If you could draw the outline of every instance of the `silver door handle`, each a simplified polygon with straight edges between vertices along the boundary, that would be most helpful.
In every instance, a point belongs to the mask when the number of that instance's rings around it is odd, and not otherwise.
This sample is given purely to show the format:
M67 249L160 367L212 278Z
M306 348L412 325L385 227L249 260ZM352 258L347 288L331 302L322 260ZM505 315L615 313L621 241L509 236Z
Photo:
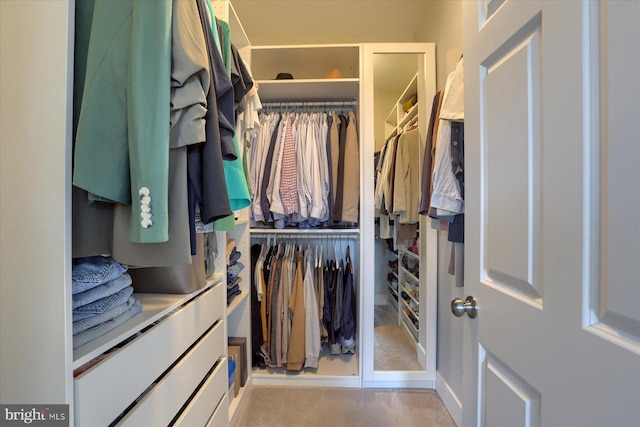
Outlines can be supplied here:
M466 313L469 318L476 318L478 314L478 304L476 298L472 296L468 296L465 301L459 298L454 298L451 302L451 310L454 316L459 317L463 316Z

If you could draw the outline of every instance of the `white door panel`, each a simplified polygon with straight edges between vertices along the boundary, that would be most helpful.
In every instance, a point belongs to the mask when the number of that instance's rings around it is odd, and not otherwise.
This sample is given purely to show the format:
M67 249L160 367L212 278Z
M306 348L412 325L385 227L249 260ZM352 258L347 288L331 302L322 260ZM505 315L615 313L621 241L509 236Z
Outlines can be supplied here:
M480 312L476 319L465 318L463 406L463 426L637 426L640 419L640 313L637 308L640 301L640 175L640 53L636 43L640 38L640 2L478 0L464 2L466 243L465 294L477 297Z
M584 310L588 313L586 326L592 326L605 337L640 354L640 312L637 307L640 300L640 223L637 219L640 208L640 201L638 165L640 161L640 146L637 142L640 131L640 115L637 106L640 95L640 50L627 48L630 40L640 40L640 8L618 7L604 3L599 8L593 7L593 15L600 17L595 23L594 40L600 42L591 47L590 71L595 77L599 75L601 83L599 96L595 92L590 117L594 132L590 141L593 156L590 174L594 214L591 218L590 241L592 269L588 278L590 302ZM602 171L600 177L593 177L598 170Z

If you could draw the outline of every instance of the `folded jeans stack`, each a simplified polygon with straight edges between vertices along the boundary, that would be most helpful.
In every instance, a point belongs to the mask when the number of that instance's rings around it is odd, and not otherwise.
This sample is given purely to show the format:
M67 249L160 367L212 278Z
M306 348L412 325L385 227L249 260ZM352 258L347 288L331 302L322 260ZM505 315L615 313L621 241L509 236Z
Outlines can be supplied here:
M76 348L103 335L142 311L142 304L132 296L133 292L132 281L124 266L120 264L110 257L94 256L73 259L72 274L72 295L73 347Z

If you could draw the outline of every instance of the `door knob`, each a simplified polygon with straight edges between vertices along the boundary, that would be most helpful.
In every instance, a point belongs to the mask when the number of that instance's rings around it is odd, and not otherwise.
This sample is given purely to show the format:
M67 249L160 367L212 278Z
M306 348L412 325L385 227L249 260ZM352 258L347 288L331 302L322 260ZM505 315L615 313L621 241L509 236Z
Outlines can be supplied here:
M459 298L454 298L451 302L451 310L455 317L460 317L466 313L469 318L476 318L478 314L478 304L476 298L472 296L468 296L465 301Z

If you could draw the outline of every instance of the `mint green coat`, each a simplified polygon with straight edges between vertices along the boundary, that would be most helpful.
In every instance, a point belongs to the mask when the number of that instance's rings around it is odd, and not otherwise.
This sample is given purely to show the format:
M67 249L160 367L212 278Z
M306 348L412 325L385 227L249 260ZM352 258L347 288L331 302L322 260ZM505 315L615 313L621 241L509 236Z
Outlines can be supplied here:
M85 22L76 22L77 31L86 31L80 36L89 40L87 51L83 93L75 140L73 184L89 192L93 198L131 205L129 240L146 244L168 241L168 175L171 60L171 22L172 0L125 0L111 1L77 0L77 18Z

